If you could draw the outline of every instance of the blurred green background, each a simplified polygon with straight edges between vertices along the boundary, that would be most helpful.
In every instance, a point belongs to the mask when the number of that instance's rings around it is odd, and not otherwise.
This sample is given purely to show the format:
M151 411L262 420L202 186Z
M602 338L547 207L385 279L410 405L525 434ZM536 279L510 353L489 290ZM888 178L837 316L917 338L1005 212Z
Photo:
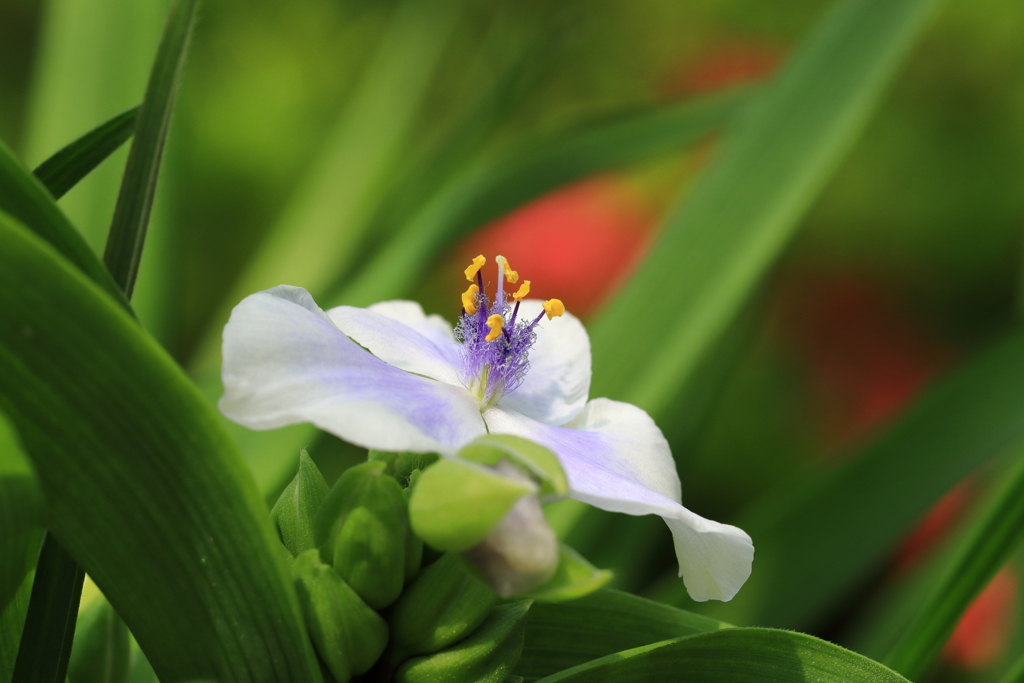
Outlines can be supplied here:
M218 1L203 5L174 120L135 303L144 323L215 398L218 335L229 310L244 294L283 282L305 286L324 304L362 301L374 281L370 258L476 159L583 124L768 78L829 5L812 0L679 2L524 2L500 5L472 0L391 3L360 0ZM932 381L1014 326L1021 306L1020 245L1024 208L1024 4L1007 0L950 0L932 22L869 125L766 280L696 379L701 389L659 419L679 463L686 506L709 518L735 522L797 481L850 460ZM559 296L585 319L595 315L655 238L660 217L716 153L714 135L695 145L624 165L557 190L497 221L483 220L429 259L422 273L394 290L451 319L456 314L462 261L476 253L504 253L541 296ZM0 5L0 135L32 166L67 142L141 100L168 3L127 0L5 0ZM989 473L982 470L955 491L840 604L802 627L855 648L862 604L877 605L931 555L977 499ZM1023 648L1019 562L1001 573L931 675L942 680L995 680L1011 655ZM670 537L659 521L623 519L574 529L571 538L595 563L616 568L621 588L653 594L672 562ZM340 443L293 430L274 437L236 431L270 500L283 483L282 455L313 439L311 452L328 475L357 457ZM101 253L126 155L122 149L59 203ZM651 315L673 316L673 301L652 304ZM622 547L598 540L612 530Z

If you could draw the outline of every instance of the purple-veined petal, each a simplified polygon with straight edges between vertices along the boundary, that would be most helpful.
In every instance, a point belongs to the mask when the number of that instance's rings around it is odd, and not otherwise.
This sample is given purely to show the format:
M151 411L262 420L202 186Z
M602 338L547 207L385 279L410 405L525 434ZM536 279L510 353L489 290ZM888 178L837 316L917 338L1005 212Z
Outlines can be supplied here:
M268 429L307 421L348 441L369 448L391 451L435 451L448 454L485 431L477 402L465 389L404 372L371 355L340 331L303 288L282 286L249 296L235 308L224 331L223 356L223 380L226 392L218 404L228 418L254 429Z
M381 360L400 369L461 387L461 357L450 327L438 316L426 316L418 303L405 301L390 301L372 306L368 309L345 306L334 307L326 313L342 332ZM447 339L439 329L439 323L447 329Z
M500 399L501 406L547 424L561 426L576 416L587 403L591 377L591 358L589 338L581 322L568 312L551 320L543 317L536 327L536 341L529 353L529 369L521 385ZM526 300L520 305L517 320L532 320L542 312L542 302L538 300Z
M664 518L672 532L681 575L691 597L698 601L731 599L749 576L753 557L751 538L740 529L702 518L680 505L680 485L669 447L660 430L643 410L630 404L603 399L594 399L578 415L563 427L546 425L501 407L493 408L483 413L489 432L519 435L544 445L556 453L568 478L571 497L606 510L636 515L656 514Z

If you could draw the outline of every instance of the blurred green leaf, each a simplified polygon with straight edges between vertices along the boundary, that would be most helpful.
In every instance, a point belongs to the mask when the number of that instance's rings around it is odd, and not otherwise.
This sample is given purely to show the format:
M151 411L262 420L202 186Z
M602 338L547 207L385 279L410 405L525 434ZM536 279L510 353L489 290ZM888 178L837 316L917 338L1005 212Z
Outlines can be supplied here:
M761 683L769 681L828 683L899 683L907 680L870 659L808 635L780 630L753 628L735 628L712 633L700 634L653 644L618 653L541 679L545 683L576 681L601 681L609 683L668 681L703 683Z
M724 137L715 162L666 221L645 262L590 328L595 370L592 394L630 401L656 415L684 385L705 351L722 333L789 240L803 215L866 123L937 2L933 0L845 0L837 4L788 61L781 72L736 119ZM663 312L664 301L671 301L671 315Z
M135 127L135 132L104 254L104 262L116 282L130 300L138 271L157 182L161 159L179 82L194 24L198 0L176 0L168 19Z
M100 597L82 611L79 615L68 671L68 680L72 683L124 683L128 679L130 660L130 637L126 626L105 598Z
M59 199L133 135L139 108L134 107L102 124L63 148L38 166L33 173L48 190L55 199Z
M603 589L580 599L563 603L534 603L527 626L526 646L515 672L530 681L618 652L672 638L729 628L728 624L619 591Z
M152 63L171 2L167 0L47 0L41 7L41 19L30 84L24 156L26 163L34 166L94 126L139 103L142 99ZM95 253L102 253L123 172L128 149L121 149L114 153L61 201L62 210Z
M45 538L36 569L31 598L11 683L61 683L65 681L73 643L80 597L85 574L72 556L48 533Z
M34 564L38 551L38 543L41 532L40 522L42 501L34 473L22 449L12 426L4 414L0 411L0 611L14 598L25 576Z
M168 681L208 675L222 681L319 680L316 665L302 623L297 600L275 550L277 542L259 494L239 454L220 426L216 414L163 350L113 301L36 236L7 216L0 215L0 408L9 414L34 465L47 503L46 516L52 532L90 574L135 635L161 678Z
M878 567L895 543L933 503L975 468L1001 454L1024 438L1024 331L1017 331L932 387L901 418L862 453L826 477L775 492L772 499L747 511L738 523L751 534L757 549L756 569L741 593L729 605L716 606L715 613L733 620L804 629L820 622L838 602ZM673 580L657 597L676 603L686 600Z
M361 306L407 294L420 279L427 266L446 247L468 232L563 184L614 167L677 150L709 134L729 119L750 96L746 90L736 90L695 100L654 107L579 126L573 130L517 141L495 152L486 152L464 167L423 206L357 276L353 282L328 301L328 305L342 303Z
M247 295L283 283L306 287L315 297L322 296L329 285L350 266L388 186L388 178L415 132L417 117L445 46L461 13L462 0L400 0L393 9L386 31L349 102L324 140L319 157L313 161L296 192L263 241L209 327L192 366L199 371L219 367L221 331L233 306Z
M1024 655L1021 655L1010 668L1006 673L1003 678L1000 679L999 683L1024 683Z
M125 308L129 309L127 300L103 265L61 211L47 190L14 156L4 143L0 141L0 210L16 219L45 240L74 265L82 271Z
M955 551L955 555L915 616L891 651L883 660L889 667L911 678L919 677L939 652L956 626L964 611L1020 545L1024 535L1024 458L1018 456L1017 461L1007 476L1007 481L996 491L980 512Z

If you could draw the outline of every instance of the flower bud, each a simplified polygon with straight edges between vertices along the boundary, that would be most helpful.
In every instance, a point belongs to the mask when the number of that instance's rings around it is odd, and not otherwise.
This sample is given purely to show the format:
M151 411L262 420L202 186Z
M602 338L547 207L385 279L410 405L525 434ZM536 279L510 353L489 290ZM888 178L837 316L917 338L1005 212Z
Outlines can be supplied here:
M478 568L493 589L502 597L522 594L541 586L553 576L559 563L559 545L556 537L544 517L538 497L533 493L519 498L508 513L496 524L482 542L464 552L464 556ZM501 461L494 467L500 474L514 481L526 478L517 467L505 461Z
M495 607L480 627L467 638L458 644L434 654L409 660L400 667L395 678L397 683L501 683L505 681L519 660L524 644L526 616L532 601L526 600Z
M283 544L293 556L314 547L314 521L318 510L328 493L329 488L320 471L304 449L301 449L298 471L292 480L284 490L270 513Z
M468 570L456 553L447 553L436 561L423 569L413 582L408 586L392 609L390 619L392 638L399 659L405 656L435 652L465 637L484 621L497 599L495 593Z
M399 484L384 472L387 465L382 462L366 462L351 468L343 474L324 500L315 519L315 540L324 561L331 563L335 570L367 604L376 609L380 609L392 603L401 594L406 572L406 549L408 529L408 508L405 496Z
M318 550L312 549L299 555L292 566L292 572L297 592L310 636L319 655L338 683L347 683L351 676L367 672L376 662L388 644L388 626L376 612L364 603L342 578L328 566L320 562Z

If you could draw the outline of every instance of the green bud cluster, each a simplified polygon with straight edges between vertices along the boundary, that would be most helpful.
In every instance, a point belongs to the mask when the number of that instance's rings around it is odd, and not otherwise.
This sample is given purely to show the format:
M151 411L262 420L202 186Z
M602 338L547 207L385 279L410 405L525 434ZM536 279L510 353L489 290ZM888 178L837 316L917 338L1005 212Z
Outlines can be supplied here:
M299 470L270 512L282 543L281 556L287 558L307 628L325 673L339 683L347 683L352 677L384 683L391 681L505 681L522 651L525 620L530 600L498 605L498 597L459 553L425 552L424 543L410 528L408 497L423 468L435 462L436 456L371 453L370 460L347 470L330 488L305 450L300 455Z

